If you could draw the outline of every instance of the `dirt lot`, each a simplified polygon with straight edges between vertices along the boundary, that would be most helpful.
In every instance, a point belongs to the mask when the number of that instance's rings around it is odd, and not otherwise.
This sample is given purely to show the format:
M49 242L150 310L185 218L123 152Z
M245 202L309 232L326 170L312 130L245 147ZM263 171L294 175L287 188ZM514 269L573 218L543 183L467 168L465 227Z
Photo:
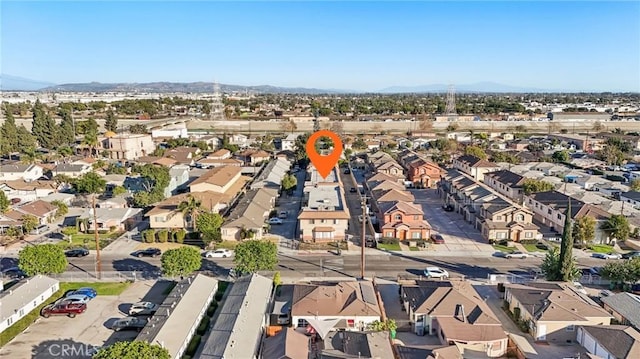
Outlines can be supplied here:
M75 318L69 318L65 316L53 316L46 319L41 317L35 323L0 350L0 357L45 359L52 358L89 358L93 347L105 346L117 341L132 339L138 334L134 331L115 332L110 329L111 325L116 319L125 317L131 303L146 300L159 303L164 299L163 291L169 284L165 282L144 281L134 283L119 296L98 296L89 303L87 311Z

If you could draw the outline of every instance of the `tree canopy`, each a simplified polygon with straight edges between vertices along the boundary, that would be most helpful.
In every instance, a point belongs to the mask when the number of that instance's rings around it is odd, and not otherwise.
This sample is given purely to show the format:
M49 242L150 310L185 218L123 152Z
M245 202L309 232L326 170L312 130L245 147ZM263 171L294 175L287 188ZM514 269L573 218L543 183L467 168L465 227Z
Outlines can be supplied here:
M55 274L64 272L68 264L62 247L54 244L43 244L39 245L33 245L25 247L19 252L18 265L19 267L26 275L31 276L38 274Z
M161 265L163 273L169 277L188 275L198 270L201 266L202 256L197 248L190 246L184 246L182 247L168 250L163 253L161 259Z
M4 191L0 191L0 214L5 213L9 210L11 203L9 199L7 197Z
M208 245L212 242L220 242L221 240L220 228L224 220L220 214L216 213L206 213L200 213L196 218L197 230L201 233L203 242Z
M629 238L631 231L629 223L627 219L624 215L612 215L601 225L601 229L608 233L610 237L619 241L623 241Z
M481 159L482 160L486 160L488 156L487 155L485 151L481 148L477 146L467 146L465 149L465 153L466 155L470 155Z
M282 184L282 189L285 191L289 191L295 189L297 185L297 177L291 174L286 174L282 179L281 186Z
M264 240L246 240L236 246L234 260L236 273L254 273L261 270L273 270L277 264L277 245L272 242Z
M545 192L553 190L554 188L553 184L545 181L532 178L526 178L522 185L525 194L529 195L529 194L541 192Z
M87 194L98 194L104 192L106 187L106 181L101 176L94 172L89 172L73 181L73 185L77 192Z
M167 349L155 344L151 344L145 341L133 340L135 341L120 341L98 351L93 357L93 359L170 359L171 357Z
M573 230L575 233L575 243L579 243L583 246L590 244L594 240L596 231L596 222L594 218L589 216L583 216L575 221Z

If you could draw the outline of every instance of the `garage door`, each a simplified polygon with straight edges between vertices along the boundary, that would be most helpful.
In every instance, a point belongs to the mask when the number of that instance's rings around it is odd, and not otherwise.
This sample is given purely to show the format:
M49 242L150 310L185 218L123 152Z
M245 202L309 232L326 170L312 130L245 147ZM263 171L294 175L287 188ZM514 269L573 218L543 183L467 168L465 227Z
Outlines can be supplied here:
M537 340L542 340L540 341L546 340L546 325L539 325L538 328L537 332L538 336L537 335Z

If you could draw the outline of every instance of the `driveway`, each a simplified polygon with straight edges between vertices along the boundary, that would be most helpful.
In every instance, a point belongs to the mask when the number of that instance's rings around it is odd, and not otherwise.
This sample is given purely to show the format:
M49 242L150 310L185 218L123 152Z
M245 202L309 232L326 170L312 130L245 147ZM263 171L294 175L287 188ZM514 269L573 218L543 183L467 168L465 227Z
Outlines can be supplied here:
M415 203L422 207L425 219L428 221L432 228L432 233L438 233L442 235L445 240L444 244L433 245L433 248L438 251L486 252L491 253L495 252L492 246L484 242L478 230L464 220L462 216L454 212L447 212L442 209L442 202L437 195L436 190L430 189L423 189L421 190L410 190L415 198Z
M9 343L0 349L0 357L45 359L62 357L75 359L91 357L90 352L92 348L111 344L117 341L132 340L137 336L137 332L133 331L115 332L109 328L116 319L126 317L123 312L128 310L129 304L143 300L148 300L160 303L164 298L163 291L166 286L165 282L157 285L152 281L142 281L134 283L119 296L98 296L89 303L87 311L75 318L69 318L65 316L53 316L49 318L40 318L26 330Z
M297 186L292 195L284 193L277 199L277 205L275 209L279 213L283 211L287 212L287 218L283 219L283 223L280 225L270 225L270 234L275 237L279 238L280 246L291 249L295 249L299 237L298 232L298 220L297 218L301 208L305 178L306 174L303 170L300 170L295 174L297 179Z

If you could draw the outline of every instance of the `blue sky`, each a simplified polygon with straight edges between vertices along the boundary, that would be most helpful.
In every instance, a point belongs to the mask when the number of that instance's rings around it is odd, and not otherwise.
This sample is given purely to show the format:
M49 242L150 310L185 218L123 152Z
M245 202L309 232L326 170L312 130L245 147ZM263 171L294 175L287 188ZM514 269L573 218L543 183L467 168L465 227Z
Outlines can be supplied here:
M640 1L615 2L573 1L552 2L496 1L442 2L424 1L402 2L327 1L309 2L230 2L208 1L185 2L149 1L132 2L116 1L59 2L3 1L1 5L1 73L57 83L84 82L216 81L229 84L291 86L363 90L376 90L391 86L413 86L433 84L467 84L486 81L531 88L595 91L640 91Z

